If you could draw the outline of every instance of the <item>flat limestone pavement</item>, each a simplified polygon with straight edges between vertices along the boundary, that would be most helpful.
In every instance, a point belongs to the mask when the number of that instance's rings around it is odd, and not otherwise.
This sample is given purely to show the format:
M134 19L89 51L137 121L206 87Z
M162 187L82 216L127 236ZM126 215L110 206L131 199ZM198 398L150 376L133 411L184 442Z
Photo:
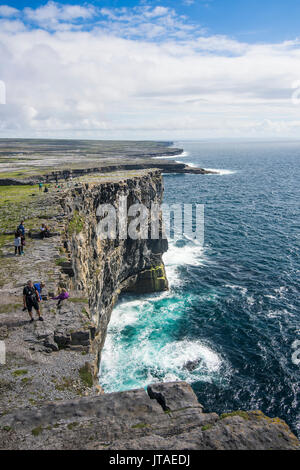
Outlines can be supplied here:
M101 450L105 449L124 450L144 449L157 450L184 450L258 449L282 449L299 450L299 442L282 420L266 418L260 411L240 412L219 416L215 413L204 413L190 386L183 382L149 385L147 392L143 389L107 394L96 397L89 397L43 405L37 409L19 409L0 418L0 437L1 447L7 449L78 449Z
M47 401L62 400L83 396L88 393L97 393L88 366L94 359L94 355L90 352L93 335L93 326L89 319L87 298L73 297L58 310L56 300L46 300L40 304L44 322L37 321L37 314L33 311L36 322L29 323L28 311L23 312L22 292L27 280L39 281L44 280L46 284L43 294L55 293L57 286L68 277L61 272L61 267L57 262L61 256L59 249L63 215L61 207L58 203L60 195L52 190L48 197L43 197L43 207L38 207L34 201L29 207L34 214L27 213L26 219L39 214L41 218L37 229L43 221L48 224L55 236L43 239L26 237L25 255L15 256L13 250L13 235L6 238L1 250L0 282L0 340L5 342L6 354L6 364L0 366L0 414L4 415L15 408L26 406L39 406ZM46 212L49 206L55 215L48 220Z

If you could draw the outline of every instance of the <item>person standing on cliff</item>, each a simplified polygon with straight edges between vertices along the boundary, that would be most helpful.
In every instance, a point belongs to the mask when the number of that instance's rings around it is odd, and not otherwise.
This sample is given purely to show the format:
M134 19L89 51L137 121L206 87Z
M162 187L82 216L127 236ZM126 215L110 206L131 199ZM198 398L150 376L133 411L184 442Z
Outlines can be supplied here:
M22 255L26 254L24 252L24 248L26 244L25 235L21 234L21 253Z
M25 229L24 222L23 220L19 223L21 224L17 227L17 231L20 232L25 238Z
M38 292L34 286L32 281L30 280L29 280L23 290L23 302L24 306L23 310L24 312L27 308L30 318L30 322L33 322L34 320L32 313L32 311L33 307L36 311L38 315L38 319L43 322L43 318L40 311L39 304L40 301Z
M16 232L15 234L14 243L15 251L15 255L19 254L20 256L21 254L21 236L20 232Z

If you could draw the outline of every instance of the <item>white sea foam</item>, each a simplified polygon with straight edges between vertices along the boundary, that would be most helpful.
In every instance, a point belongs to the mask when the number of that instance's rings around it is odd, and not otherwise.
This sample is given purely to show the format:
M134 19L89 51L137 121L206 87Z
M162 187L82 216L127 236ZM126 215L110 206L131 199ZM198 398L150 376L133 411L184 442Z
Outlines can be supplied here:
M184 246L180 246L173 241L169 241L169 248L167 252L163 255L163 260L165 265L167 277L169 282L170 287L175 287L180 285L181 283L180 275L179 271L179 267L185 265L196 266L200 266L204 264L203 255L203 247L195 242L190 242Z
M186 340L169 342L165 345L155 342L151 342L147 335L138 342L127 349L118 342L118 338L112 335L108 335L102 357L102 365L100 373L100 382L106 391L115 391L128 388L128 387L145 386L152 382L165 381L179 381L183 380L189 383L204 379L210 381L213 375L218 374L223 362L219 355L210 348L199 341L192 341ZM189 362L194 362L194 367L192 371L187 368ZM147 371L141 379L139 370ZM121 367L122 364L125 368Z
M110 392L145 386L152 382L184 380L191 383L203 380L210 382L217 378L221 377L220 370L224 363L220 356L207 345L197 340L184 339L176 342L170 335L183 313L186 302L192 301L178 294L172 289L181 283L179 267L183 265L200 266L203 262L203 247L194 240L184 239L176 242L172 240L169 243L169 249L163 256L169 282L171 289L164 293L146 295L136 299L128 297L119 303L113 311L103 352L99 380L105 391ZM192 370L187 366L189 362L194 362Z
M178 160L174 160L176 161L176 163L184 164L190 167L198 168L197 165L191 162L186 162Z
M158 159L174 159L175 157L175 155L171 156L168 155L164 156L153 157L151 158ZM189 156L189 153L185 151L183 153L179 154L180 158L185 158Z
M218 174L219 175L229 175L237 173L235 172L237 171L226 169L221 169L209 168L205 168L205 170L210 171L212 171Z
M204 368L208 371L217 371L220 367L222 361L218 355L207 346L198 341L194 341L182 340L183 341L170 342L160 349L159 354L160 364L165 369L173 369L173 370L185 368L186 364L191 361L194 362L199 361L199 366L194 370L200 369L200 363L202 369Z
M238 290L243 294L241 295L246 295L247 291L247 288L241 286L230 284L225 284L224 288L225 287L226 287L230 288L234 290ZM249 298L250 300L250 297Z
M287 310L287 309L278 310L280 309L276 310L269 310L266 315L269 318L279 318L283 316L289 316L294 317L295 315Z
M286 286L282 286L279 288L275 289L275 291L279 296L280 298L284 297L284 296L287 291L288 290Z
M203 252L203 246L197 243L197 241L191 242L181 247L177 242L170 241L168 251L163 255L163 259L166 266L173 266L186 265L199 266L204 264L202 256Z

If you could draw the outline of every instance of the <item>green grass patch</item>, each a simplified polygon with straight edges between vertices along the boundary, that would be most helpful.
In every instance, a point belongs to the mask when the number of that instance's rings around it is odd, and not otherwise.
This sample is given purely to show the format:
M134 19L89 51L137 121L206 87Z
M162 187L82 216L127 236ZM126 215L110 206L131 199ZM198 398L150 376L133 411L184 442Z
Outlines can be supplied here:
M72 390L73 390L74 386L75 383L73 379L68 377L63 377L62 381L59 383L55 385L55 389L59 391Z
M33 429L32 430L32 435L36 436L35 437L39 436L42 432L43 430L42 426L39 426Z
M224 419L228 417L238 416L246 420L249 420L249 414L245 411L239 410L229 413L225 413L221 414L220 419Z
M7 432L11 431L12 429L12 427L8 426L3 426L2 429L3 430Z
M83 230L84 224L84 218L80 215L78 211L75 211L72 218L69 223L68 227L68 231L69 235L71 235L75 233L78 234Z
M69 259L62 257L55 260L56 265L61 266L69 261L67 260Z
M139 423L137 424L132 426L132 429L140 429L145 428L150 426L146 423Z
M77 426L78 426L78 423L76 422L71 422L73 423L69 423L67 426L68 429L71 430Z
M36 203L42 201L47 197L43 193L39 193L37 186L25 185L20 185L16 186L0 186L0 232L14 231L17 227L22 219L25 220L25 227L27 231L30 229L35 228L40 226L40 221L37 217L38 213L41 209L36 207Z
M70 302L79 303L83 303L88 304L89 302L87 298L71 297L69 299Z
M207 424L203 426L202 426L201 430L204 431L211 429L213 426L213 424Z
M27 202L31 201L32 194L39 194L38 185L19 185L15 186L11 186L0 186L0 205L10 202L16 204L21 203L25 203L27 199Z
M27 384L28 384L32 382L32 379L29 377L24 377L24 379L23 377L21 381L24 385Z
M85 385L90 388L93 386L93 377L91 372L87 364L86 365L79 369L79 374L80 378L84 385Z
M20 370L16 370L12 372L13 375L17 377L18 376L26 375L28 372L28 370L24 369L18 369Z
M12 304L10 304L0 305L0 314L13 312L14 311L19 309L23 306L22 305L21 303L16 304L14 303Z

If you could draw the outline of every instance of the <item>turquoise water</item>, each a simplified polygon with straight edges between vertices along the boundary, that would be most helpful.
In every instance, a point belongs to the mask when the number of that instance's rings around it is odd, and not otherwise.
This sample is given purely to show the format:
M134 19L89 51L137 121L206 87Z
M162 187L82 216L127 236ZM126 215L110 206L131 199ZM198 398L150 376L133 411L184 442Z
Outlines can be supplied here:
M141 387L156 381L184 380L189 381L206 411L223 412L238 409L260 409L267 414L285 419L295 432L300 434L299 389L300 366L292 362L292 343L300 338L299 263L299 249L300 143L224 143L176 142L176 146L184 147L185 153L176 160L208 168L221 170L218 175L165 175L165 203L194 203L205 204L205 242L203 247L189 240L170 241L169 250L164 257L171 288L169 292L139 297L123 296L113 312L102 359L100 382L106 392ZM189 367L189 361L193 361L193 368Z

